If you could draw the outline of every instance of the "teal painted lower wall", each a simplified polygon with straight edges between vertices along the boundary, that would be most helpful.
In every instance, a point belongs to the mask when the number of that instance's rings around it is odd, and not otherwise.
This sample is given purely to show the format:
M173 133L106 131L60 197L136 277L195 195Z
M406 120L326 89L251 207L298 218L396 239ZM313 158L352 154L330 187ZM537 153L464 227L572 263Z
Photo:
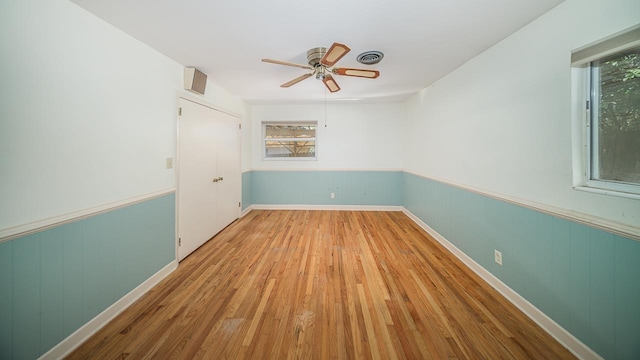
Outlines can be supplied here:
M608 359L640 359L640 242L404 172L364 171L251 171L243 173L243 209L253 204L273 204L403 206L599 354ZM37 358L175 259L175 196L172 194L0 244L0 359ZM503 252L503 267L493 263L493 249ZM330 198L331 191L337 195L335 199Z
M243 189L249 189L250 195L242 195L245 208L253 204L358 205L382 205L403 206L580 340L606 359L640 359L640 242L442 183L404 172L312 171L253 171L243 174ZM503 253L503 266L498 266L493 259L495 248ZM336 199L329 199L330 192L336 192Z
M402 172L396 171L252 171L250 176L251 182L251 204L337 205L399 206L402 202ZM331 200L330 193L335 193L335 198Z
M241 209L244 210L249 207L252 203L252 171L242 172L242 205Z
M175 195L171 194L6 242L0 244L0 359L34 359L43 354L175 259Z
M431 227L580 340L606 359L640 359L640 242L589 227L411 174L404 173L404 207ZM493 260L495 248L503 253L503 266L498 266Z

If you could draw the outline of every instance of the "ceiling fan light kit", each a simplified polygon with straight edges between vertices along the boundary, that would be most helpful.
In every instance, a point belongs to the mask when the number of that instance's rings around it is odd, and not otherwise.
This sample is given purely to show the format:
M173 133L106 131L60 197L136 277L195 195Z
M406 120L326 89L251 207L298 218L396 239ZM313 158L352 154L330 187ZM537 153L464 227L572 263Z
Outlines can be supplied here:
M305 65L270 59L262 59L263 62L295 67L311 70L311 72L298 77L281 85L282 88L287 88L301 81L313 76L317 79L322 81L329 91L333 93L339 91L340 87L331 74L348 76L374 79L379 76L379 72L374 70L355 69L347 68L331 68L350 51L350 48L343 44L337 43L333 43L328 51L323 47L319 47L313 48L307 51L307 60L309 65Z

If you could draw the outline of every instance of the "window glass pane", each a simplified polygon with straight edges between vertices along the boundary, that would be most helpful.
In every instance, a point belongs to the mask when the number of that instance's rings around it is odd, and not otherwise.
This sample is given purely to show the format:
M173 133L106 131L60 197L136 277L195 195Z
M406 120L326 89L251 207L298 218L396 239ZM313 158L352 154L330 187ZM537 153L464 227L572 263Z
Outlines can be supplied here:
M303 157L311 158L315 157L315 140L302 140L298 141L278 140L265 140L266 152L266 157L271 158L280 158Z
M267 124L265 131L265 138L269 139L276 138L315 138L316 134L316 125L271 125Z
M591 157L591 178L595 180L601 180L636 184L640 184L640 48L636 48L592 63L592 89L593 99L591 137L592 150Z

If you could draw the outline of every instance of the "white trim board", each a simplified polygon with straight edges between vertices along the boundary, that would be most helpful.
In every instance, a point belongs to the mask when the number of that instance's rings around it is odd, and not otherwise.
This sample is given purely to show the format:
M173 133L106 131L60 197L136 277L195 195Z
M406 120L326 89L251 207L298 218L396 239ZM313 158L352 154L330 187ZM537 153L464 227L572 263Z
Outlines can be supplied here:
M327 210L350 211L403 211L403 206L387 206L365 205L316 205L294 204L281 205L275 204L254 204L243 210L242 217L252 210Z
M602 360L603 358L585 344L583 343L523 297L508 286L450 242L408 210L403 208L403 213L407 216L439 242L468 267L536 323L544 330L557 340L561 344L576 356L581 359L585 359Z
M39 358L40 360L59 359L63 358L69 354L85 341L132 304L170 274L178 268L178 262L174 260L168 264L127 294L106 309L48 351Z
M181 97L182 99L204 106L213 110L221 112L232 116L241 119L242 117L240 113L218 106L208 101L202 95L202 98L186 91L179 91L177 96L179 100Z
M404 173L409 174L430 180L488 197L543 213L556 217L585 225L628 238L633 240L640 241L640 228L599 217L575 211L564 209L549 205L505 195L482 189L476 188L444 179L422 175L405 170Z
M266 167L262 168L256 168L249 170L243 171L243 173L250 172L398 172L400 173L405 172L401 169L392 169L384 168L386 169L364 168L366 169L360 168L307 168L299 168L279 167L277 168Z
M242 210L241 209L240 218L241 218L245 216L247 214L253 210L252 206L250 206L246 208Z
M12 227L0 230L0 243L12 240L16 238L32 234L66 224L78 221L97 215L140 203L170 194L176 191L174 187L167 189L145 194L114 202L89 208L65 214L39 220L25 224Z

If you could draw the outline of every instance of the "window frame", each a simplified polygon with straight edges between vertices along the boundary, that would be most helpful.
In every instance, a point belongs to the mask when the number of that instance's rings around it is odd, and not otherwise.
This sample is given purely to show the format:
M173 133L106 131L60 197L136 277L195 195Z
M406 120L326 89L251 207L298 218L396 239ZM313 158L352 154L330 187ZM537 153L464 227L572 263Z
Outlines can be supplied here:
M262 141L261 145L262 149L262 159L265 161L318 161L318 121L303 120L305 121L261 121L262 135ZM315 126L315 137L311 138L305 138L305 140L313 140L315 143L314 147L315 149L313 157L309 156L305 157L267 157L267 141L273 141L273 139L266 139L266 131L267 125L294 126ZM296 138L281 138L287 141L299 141L302 139Z
M628 50L640 46L637 36L640 32L640 25L572 52L572 79L574 111L574 124L579 131L574 130L574 152L579 152L580 156L574 155L574 189L627 198L640 199L640 184L636 184L595 178L599 159L594 153L598 148L598 127L599 87L597 83L599 76L599 68L593 66L594 62Z

